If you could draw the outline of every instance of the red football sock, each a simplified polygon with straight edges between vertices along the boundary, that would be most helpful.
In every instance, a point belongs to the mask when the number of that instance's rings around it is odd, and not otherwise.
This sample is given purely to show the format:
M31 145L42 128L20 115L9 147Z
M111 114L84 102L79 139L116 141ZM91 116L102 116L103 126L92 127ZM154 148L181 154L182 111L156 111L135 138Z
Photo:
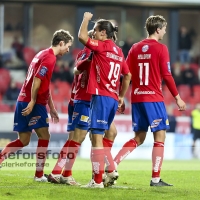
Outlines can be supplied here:
M132 152L138 145L135 139L132 139L130 140L124 144L124 146L122 148L119 152L114 159L114 161L118 164L123 160L124 160L126 156Z
M49 142L49 140L39 139L38 142L38 144L36 152L36 169L35 176L39 178L43 176L44 172L43 172L46 159L46 154Z
M68 177L72 175L71 169L72 169L74 163L79 150L81 144L72 140L71 140L69 144L67 157L66 160L65 168L62 174L64 177Z
M104 149L94 149L93 147L92 152L92 154L91 159L92 165L94 176L94 181L99 184L100 183L102 182L102 175L104 172Z
M152 153L152 178L155 178L160 177L160 173L163 159L164 151L164 143L162 142L156 142L155 140Z
M18 140L13 141L8 144L7 145L1 152L0 155L0 164L8 157L10 153L13 153L20 149L24 147L23 143L19 140L21 139L16 139Z
M103 142L105 157L105 162L108 167L108 173L110 173L114 171L115 169L115 167L112 155L111 154L111 150L113 143L114 142L106 138L103 138Z
M65 166L67 154L68 153L68 149L70 141L71 140L67 140L60 152L59 157L55 166L54 167L53 171L52 169L52 174L61 174L62 172L63 167Z

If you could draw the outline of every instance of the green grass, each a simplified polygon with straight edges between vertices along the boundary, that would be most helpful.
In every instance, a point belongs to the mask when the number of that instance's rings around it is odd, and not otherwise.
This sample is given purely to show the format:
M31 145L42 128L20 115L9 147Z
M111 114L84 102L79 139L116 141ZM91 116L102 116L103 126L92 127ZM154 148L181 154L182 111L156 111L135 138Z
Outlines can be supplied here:
M64 199L71 200L100 200L118 200L122 199L129 200L155 200L159 199L164 200L164 199L171 200L200 200L200 160L178 161L164 161L161 175L164 180L175 185L172 187L150 187L149 185L151 174L151 161L147 160L143 161L139 160L123 161L118 168L120 176L117 182L116 188L92 189L85 189L77 187L55 184L34 182L33 179L35 167L18 167L15 163L24 163L24 162L35 163L35 160L13 160L9 159L3 163L14 163L11 167L3 167L0 172L0 199L3 200L11 199L20 200L26 199L27 200L66 200ZM89 160L82 160L78 158L74 166L73 175L76 180L82 184L88 183L91 177L91 164ZM47 162L48 167L45 168L45 173L50 173L50 172L54 165L56 160L48 159Z

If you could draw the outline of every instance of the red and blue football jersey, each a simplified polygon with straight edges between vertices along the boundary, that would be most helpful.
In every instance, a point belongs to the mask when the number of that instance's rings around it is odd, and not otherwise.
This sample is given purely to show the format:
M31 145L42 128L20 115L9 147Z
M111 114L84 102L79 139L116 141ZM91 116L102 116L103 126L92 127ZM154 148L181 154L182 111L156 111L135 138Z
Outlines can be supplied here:
M118 92L120 76L122 74L128 74L129 70L124 58L121 48L120 48L113 42L114 41L109 39L104 41L94 40L90 38L89 38L86 44L87 47L92 51L93 51L93 58L92 58L88 83L87 92L94 95L108 96L113 98L117 100L118 102Z
M56 56L55 56L53 51L51 47L47 49L43 50L36 54L36 55L33 59L29 67L27 75L22 87L20 93L18 97L18 101L26 102L30 102L31 100L31 90L34 77L36 77L42 80L41 83L40 87L38 91L36 102L36 104L40 104L45 105L48 103L49 95L49 88L52 75L56 60Z
M153 39L145 39L133 45L128 54L126 61L132 75L132 90L131 101L132 103L143 102L160 102L164 101L162 91L162 80L163 76L172 76L171 74L169 56L168 50L165 45L160 43Z

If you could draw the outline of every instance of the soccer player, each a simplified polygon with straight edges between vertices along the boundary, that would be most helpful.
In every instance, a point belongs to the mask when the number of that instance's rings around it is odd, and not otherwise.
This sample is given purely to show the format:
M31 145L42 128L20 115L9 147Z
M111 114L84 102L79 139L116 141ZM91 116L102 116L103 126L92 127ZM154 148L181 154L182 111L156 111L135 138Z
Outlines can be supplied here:
M104 171L104 156L103 139L104 131L109 129L112 122L114 118L117 108L121 106L123 102L123 99L129 85L131 75L124 59L122 51L114 42L116 39L116 32L118 31L118 27L114 27L112 23L108 20L100 19L96 21L93 30L93 35L95 39L89 38L87 33L88 31L88 24L91 19L93 15L89 12L85 12L84 14L82 23L80 27L78 36L81 43L82 43L92 51L93 51L93 57L91 62L89 78L88 82L87 93L91 94L92 96L90 107L90 130L92 134L92 154L91 158L94 176L94 177L86 187L95 188L104 188L102 180L102 175ZM124 74L122 86L119 96L118 97L117 89L119 84L120 74Z
M51 47L37 53L30 64L26 78L24 82L17 100L15 113L14 118L14 131L18 131L18 139L9 143L2 151L0 154L0 163L12 153L20 149L29 144L32 131L34 129L38 137L38 144L36 152L36 170L34 180L41 182L45 182L48 180L44 175L43 171L45 163L46 157L46 153L50 137L49 128L49 123L48 114L46 108L47 103L50 109L50 114L52 121L56 123L59 122L59 118L53 102L49 88L51 78L56 60L56 56L61 56L68 52L73 42L73 38L69 32L61 29L55 32L52 39L51 43Z
M158 15L154 16L147 18L145 27L148 34L147 38L133 45L129 52L128 56L126 60L132 75L132 93L131 97L132 107L132 123L135 134L134 138L125 143L123 147L116 156L114 160L118 164L131 152L145 141L149 125L153 133L154 143L152 153L152 178L150 182L150 186L172 186L172 185L164 182L160 177L160 173L163 159L164 149L164 144L166 135L166 131L169 127L169 124L162 94L162 80L164 80L171 93L174 97L179 110L182 111L186 109L186 105L179 95L173 78L171 74L169 55L167 47L163 44L159 43L158 41L163 39L163 37L166 32L167 21L161 16Z
M69 185L79 185L72 176L72 168L75 161L78 150L87 133L88 128L88 124L87 119L83 120L84 117L89 116L89 107L91 96L90 94L86 94L87 82L90 63L92 57L89 58L91 51L85 47L83 50L78 53L75 63L74 71L74 75L73 88L71 92L73 99L73 107L69 105L70 111L69 109L70 114L68 117L68 130L73 130L73 133L71 132L68 139L62 149L61 149L59 157L55 166L51 173L48 177L48 181L52 183L61 183ZM92 30L87 33L91 37ZM73 146L78 144L78 148ZM73 157L68 157L73 154ZM63 170L63 175L61 174Z

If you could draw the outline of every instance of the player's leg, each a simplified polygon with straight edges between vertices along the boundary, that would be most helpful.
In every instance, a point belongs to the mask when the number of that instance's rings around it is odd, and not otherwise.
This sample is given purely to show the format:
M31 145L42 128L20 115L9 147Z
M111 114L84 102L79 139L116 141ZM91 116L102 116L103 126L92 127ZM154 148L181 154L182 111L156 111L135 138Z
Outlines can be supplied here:
M115 169L115 167L112 155L111 154L111 149L113 145L115 137L116 137L117 133L117 132L114 122L112 122L110 128L110 129L105 131L105 134L103 138L103 143L105 154L105 162L107 167L106 168L107 172L109 172L109 173L114 171Z
M114 160L117 165L122 161L136 148L143 143L146 137L146 133L148 129L149 124L146 118L146 114L144 113L142 113L142 104L140 103L135 103L133 104L132 105L132 117L133 131L135 132L135 136L124 144L122 148L119 152L115 157Z
M113 145L114 141L115 138L117 134L117 130L115 125L113 121L110 126L109 130L106 130L105 133L103 140L104 151L105 155L105 160L104 158L106 165L105 172L103 176L104 186L107 187L111 186L116 183L117 178L118 180L119 174L116 169L115 163L111 153L111 149Z
M104 172L104 158L105 156L103 144L103 137L105 130L108 130L113 120L118 106L118 102L112 98L108 97L100 96L93 96L92 99L90 109L91 109L90 114L90 118L91 122L90 125L90 129L92 136L92 140L91 161L94 175L92 180L90 182L86 187L98 188L102 188L104 187L102 179L102 175Z
M52 171L48 176L48 181L52 183L60 183L60 176L65 165L66 161L66 159L68 151L69 143L73 138L74 134L74 130L75 128L72 122L72 119L74 108L75 107L69 104L68 105L68 121L67 130L69 134L67 141L66 141L61 150L59 154L59 157Z
M35 176L34 180L37 181L45 182L48 180L47 179L44 175L44 167L46 159L46 153L47 151L50 138L49 127L49 121L47 111L45 106L39 104L35 104L33 111L32 109L31 117L29 121L30 127L35 130L36 133L38 137L38 143L36 151L36 167Z
M80 185L80 184L76 182L72 176L72 168L76 159L81 144L84 140L88 131L88 124L90 107L89 103L81 102L83 103L75 103L75 105L73 117L73 123L75 127L73 139L69 142L69 145L67 157L65 167L62 173L61 179L61 183L63 183L69 185Z
M28 145L30 141L31 134L31 130L28 124L29 119L28 115L27 117L22 116L21 112L27 105L27 103L23 102L17 102L14 116L14 126L13 131L17 131L18 133L18 139L15 140L6 145L6 147L1 151L0 156L0 164L8 157L10 153L13 153Z
M152 178L150 184L150 186L171 186L173 185L163 182L160 176L161 169L164 155L164 145L166 134L166 130L169 129L169 124L167 114L164 103L162 102L155 102L153 103L145 103L144 106L146 110L150 111L148 115L147 114L151 130L153 133L154 137L154 141L152 153Z
M38 143L36 151L36 163L35 180L36 181L46 182L47 181L47 177L44 174L44 168L46 160L47 155L46 155L50 138L50 135L48 127L43 127L35 129L35 131L38 137Z

